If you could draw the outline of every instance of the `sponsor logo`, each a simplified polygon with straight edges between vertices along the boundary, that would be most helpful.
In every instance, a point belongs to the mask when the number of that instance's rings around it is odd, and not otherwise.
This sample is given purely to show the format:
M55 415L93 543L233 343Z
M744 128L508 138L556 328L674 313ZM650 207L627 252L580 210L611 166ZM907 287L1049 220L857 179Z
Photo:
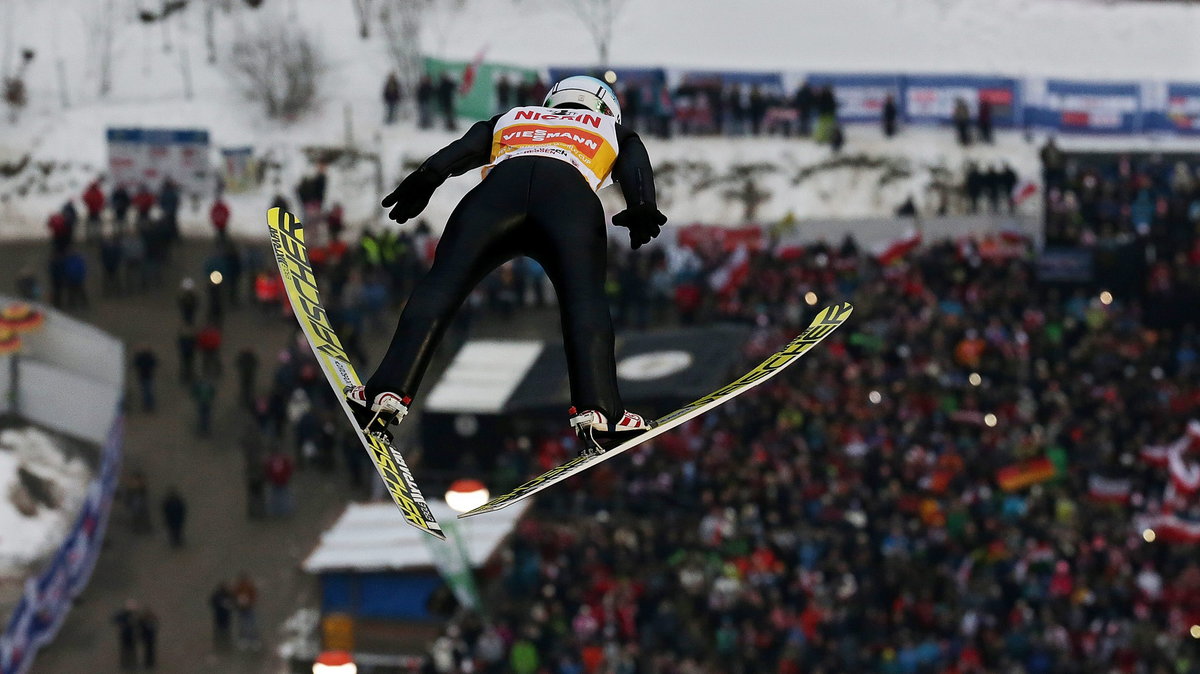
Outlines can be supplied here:
M512 146L552 144L566 146L591 160L596 154L605 143L604 137L586 130L527 124L510 126L499 131L499 139L502 144Z
M563 110L549 114L531 110L518 110L514 119L521 120L561 120L565 119L592 126L594 128L599 128L601 124L602 118L597 115L584 112L575 112L567 110Z

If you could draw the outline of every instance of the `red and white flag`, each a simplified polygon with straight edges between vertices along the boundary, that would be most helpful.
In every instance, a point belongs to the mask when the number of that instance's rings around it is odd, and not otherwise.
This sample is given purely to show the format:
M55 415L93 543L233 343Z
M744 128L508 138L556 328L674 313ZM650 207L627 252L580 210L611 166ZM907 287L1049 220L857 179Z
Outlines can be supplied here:
M720 267L713 272L709 279L709 284L711 289L722 295L727 295L737 288L749 273L749 251L745 245L740 245Z
M908 227L901 237L885 244L873 247L873 251L880 265L886 266L903 257L920 246L922 239L921 233L912 227Z
M1127 503L1130 497L1131 485L1130 480L1108 478L1092 474L1088 479L1088 493L1093 500L1110 503Z
M476 55L472 61L468 64L463 73L458 94L461 96L468 94L474 85L478 70L484 59L488 46L485 45Z

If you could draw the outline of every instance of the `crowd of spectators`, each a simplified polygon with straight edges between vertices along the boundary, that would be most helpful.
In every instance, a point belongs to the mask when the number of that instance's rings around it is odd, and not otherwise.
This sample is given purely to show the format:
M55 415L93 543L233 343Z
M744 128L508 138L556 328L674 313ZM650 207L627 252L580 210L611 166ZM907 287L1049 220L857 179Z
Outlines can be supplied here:
M1103 246L1136 239L1145 239L1154 245L1163 259L1168 260L1177 254L1195 254L1196 229L1200 222L1200 163L1195 157L1152 155L1067 155L1051 140L1040 150L1046 193L1046 240L1049 245L1086 246Z
M1200 296L1196 260L1163 271L1174 293L1164 299L1152 273L1122 292L1104 294L1105 278L1074 286L1039 282L1030 243L994 240L941 242L887 267L852 243L755 253L745 284L721 295L706 287L728 252L625 254L613 274L615 300L634 282L654 324L682 319L742 321L758 328L744 351L747 365L764 357L802 328L812 314L806 294L827 302L850 299L856 307L851 323L781 377L632 453L545 493L489 573L489 618L461 615L431 647L429 672L933 672L1186 672L1200 659L1190 628L1200 620L1200 567L1190 546L1147 542L1130 519L1162 496L1164 472L1132 459L1143 445L1173 440L1197 411L1195 302ZM510 441L490 484L502 489L573 454L575 442L565 434ZM1125 478L1136 497L1117 505L1088 491L1090 476ZM1052 473L1008 488L1000 475L1049 457L1060 462Z

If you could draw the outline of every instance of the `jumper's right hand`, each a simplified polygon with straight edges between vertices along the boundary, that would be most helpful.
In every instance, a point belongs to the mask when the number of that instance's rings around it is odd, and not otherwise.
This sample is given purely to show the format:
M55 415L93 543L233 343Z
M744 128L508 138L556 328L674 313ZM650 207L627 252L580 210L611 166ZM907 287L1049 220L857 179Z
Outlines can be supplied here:
M393 207L389 214L389 218L399 223L403 223L420 214L427 205L433 193L441 183L440 179L430 171L423 169L418 169L405 178L396 189L382 200L382 206L386 208Z
M667 221L667 217L651 204L639 204L629 207L613 216L612 221L614 225L626 227L630 233L631 248L637 249L659 235L662 225Z

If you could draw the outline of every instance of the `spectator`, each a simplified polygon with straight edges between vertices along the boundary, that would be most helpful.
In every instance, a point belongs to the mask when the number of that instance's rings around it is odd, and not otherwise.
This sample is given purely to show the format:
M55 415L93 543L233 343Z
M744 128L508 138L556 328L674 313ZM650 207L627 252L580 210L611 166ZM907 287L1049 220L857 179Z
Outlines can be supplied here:
M78 250L70 250L62 258L62 269L64 289L63 306L68 309L75 308L88 308L89 304L88 296L86 291L87 265L85 258Z
M52 243L52 250L55 255L62 255L71 245L73 237L73 231L68 225L67 219L60 210L50 215L47 221L47 228L49 229Z
M195 367L195 354L197 342L197 337L194 329L189 326L185 325L177 338L177 344L180 362L180 378L183 383L190 384L194 379L196 374Z
M159 360L149 346L144 346L134 354L133 363L141 392L143 410L147 412L153 412L156 407L154 379Z
M143 653L142 666L148 670L153 670L156 665L156 654L158 623L158 618L152 610L146 608L139 612L137 618L137 630Z
M977 120L980 141L989 144L993 144L993 131L992 108L990 102L985 98L981 98L978 103Z
M220 327L215 323L210 322L197 333L195 345L201 356L201 370L204 376L215 379L221 376L222 368L220 353L223 337Z
M397 111L401 97L401 91L399 79L394 71L389 73L385 81L382 95L385 108L385 124L390 125L395 123L397 115Z
M1015 201L1016 197L1017 176L1011 165L1006 161L998 177L998 187L1007 207L1008 214L1014 214L1016 210L1016 205Z
M295 463L291 457L277 448L267 457L264 467L264 473L268 487L267 511L270 516L281 517L291 515L293 508L293 502L290 483L294 473Z
M340 203L334 203L326 216L326 221L328 228L331 241L335 242L340 241L343 232L345 228L344 219L344 209Z
M889 93L885 100L882 113L882 126L885 137L890 138L894 136L896 132L897 114L897 106L893 94Z
M113 615L112 621L118 628L119 664L122 670L133 670L137 668L138 664L137 652L139 607L136 601L130 599L125 602L124 606Z
M192 386L192 396L196 406L197 421L196 432L198 437L206 438L211 436L211 419L213 403L216 395L216 386L212 380L205 376L195 380Z
M433 108L434 86L429 75L425 74L420 79L417 87L416 98L418 110L418 127L421 129L428 129L432 127L433 119Z
M975 163L969 163L965 179L964 190L968 200L968 209L971 214L979 213L979 201L983 197L985 190L985 181L983 173L982 174Z
M109 201L112 211L113 219L113 234L119 237L123 235L125 227L127 223L127 215L132 201L129 192L123 184L117 184L114 188L110 196Z
M749 106L749 111L751 134L755 136L760 135L762 122L766 111L766 100L758 84L753 84L750 89L748 102Z
M439 110L444 120L446 130L452 132L456 131L457 127L455 106L456 82L447 71L442 71L437 88L437 97Z
M73 200L68 199L61 208L61 212L63 216L67 230L73 233L76 230L78 222L78 215Z
M496 112L501 113L505 112L512 108L511 102L513 97L513 89L511 81L506 74L500 73L496 80L495 90Z
M170 543L172 547L178 548L183 546L184 542L183 529L186 521L187 511L186 502L175 487L170 487L162 502L162 510L165 524L168 530Z
M131 531L136 534L149 534L153 529L150 516L149 495L145 474L139 470L134 470L128 475L122 488L123 501L130 516Z
M257 603L257 586L246 573L242 572L236 580L232 589L236 609L238 638L237 647L242 650L249 649L258 650L261 646L257 623L256 607Z
M959 145L964 147L971 144L970 117L970 111L966 101L960 97L955 100L953 109L952 118L956 131Z
M128 232L123 235L120 242L121 256L125 271L125 285L127 289L147 290L149 284L149 276L145 261L146 251L143 238L137 232Z
M149 228L151 224L151 211L156 204L156 198L147 185L141 184L132 199L132 205L136 213L137 219L136 226L140 232Z
M794 98L794 106L798 114L798 132L800 136L807 137L811 135L812 127L812 117L815 101L815 96L812 87L807 80L798 89Z
M1053 189L1061 189L1065 176L1065 159L1064 155L1056 143L1054 136L1050 136L1039 152L1042 168L1043 185L1047 192Z
M105 196L100 187L100 178L89 184L81 197L87 211L87 219L85 227L85 236L87 241L98 241L101 235L102 217L105 204Z
M817 121L814 139L819 143L833 143L834 131L837 126L837 103L832 86L827 84L820 89L817 95L814 106L817 114Z
M179 239L178 213L181 203L181 197L178 186L172 179L166 178L162 184L157 199L157 203L162 212L162 226L165 244L169 244Z
M209 596L209 607L212 613L213 627L213 641L214 649L220 651L227 650L232 642L231 628L233 612L236 606L235 596L228 583L221 581Z
M199 299L195 289L195 282L189 277L185 277L181 282L177 303L180 313L182 324L186 326L194 326L196 314L199 306Z
M102 281L102 293L106 296L120 295L122 288L121 278L122 256L122 245L116 234L109 236L105 236L101 239L100 248L101 269L103 274Z
M236 357L235 364L238 372L240 399L243 405L249 410L252 406L255 398L256 380L258 365L258 358L253 349L247 348L240 351Z
M228 235L227 230L230 218L230 211L229 207L224 200L218 197L211 207L209 217L218 241L222 242L226 241Z

